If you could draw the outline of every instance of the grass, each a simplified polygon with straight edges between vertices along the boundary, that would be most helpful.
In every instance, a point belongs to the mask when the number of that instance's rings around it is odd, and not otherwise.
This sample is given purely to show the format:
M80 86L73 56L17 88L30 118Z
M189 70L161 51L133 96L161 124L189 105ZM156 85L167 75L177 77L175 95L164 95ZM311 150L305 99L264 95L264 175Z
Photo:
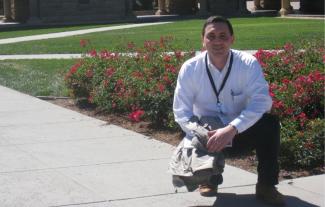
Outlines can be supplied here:
M161 36L172 35L175 39L174 47L181 49L193 48L198 51L201 47L200 35L202 26L204 20L188 20L186 21L178 21L173 23L146 27L118 30L90 34L70 37L19 43L13 44L0 45L0 54L32 54L55 53L82 53L84 48L80 48L79 43L80 39L90 39L92 47L99 50L106 49L113 51L121 51L127 42L132 41L138 45L142 44L146 40L158 40ZM303 40L310 39L324 39L324 27L323 20L308 20L296 19L274 18L232 18L231 21L234 27L236 41L233 48L240 49L260 49L258 48L273 49L282 46L289 41L296 45Z
M118 30L113 31L89 34L80 36L28 42L15 44L0 45L0 54L57 53L78 53L83 51L79 44L80 39L90 39L93 48L100 49L107 48L111 50L116 50L128 42L132 41L141 46L145 40L158 40L160 36L171 35L175 37L175 47L183 49L190 48L201 49L200 37L201 29L204 20L190 20L188 21L181 21L164 25ZM306 20L271 18L235 18L230 20L234 26L236 41L234 48L244 49L275 48L284 44L289 41L296 45L300 43L302 39L323 39L324 31L324 25L322 20ZM0 61L0 84L31 95L38 96L42 95L63 96L67 96L68 92L63 79L65 72L68 70L75 60L7 60L5 61ZM64 28L50 28L59 30ZM35 30L37 33L41 30Z
M43 26L30 28L30 27L13 28L9 28L5 30L3 30L0 34L0 39L10 38L26 36L52 33L61 32L72 31L76 30L87 29L103 27L116 26L121 24L99 24L95 25L91 24L93 25L83 25L53 26Z
M64 83L64 75L68 70L75 60L11 60L5 61L0 61L0 85L6 86L13 89L35 96L68 96L68 91Z

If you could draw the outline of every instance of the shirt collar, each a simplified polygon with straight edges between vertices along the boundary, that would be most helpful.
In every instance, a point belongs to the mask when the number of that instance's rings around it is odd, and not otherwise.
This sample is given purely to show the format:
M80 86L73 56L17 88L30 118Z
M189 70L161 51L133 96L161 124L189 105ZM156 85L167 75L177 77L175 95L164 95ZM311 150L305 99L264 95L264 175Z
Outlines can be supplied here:
M230 62L231 50L229 50L229 51L226 63L224 67L221 71L216 67L214 66L210 60L209 55L208 56L207 60L208 59L207 63L208 61L208 65L209 69L211 69L215 70L220 73L225 73L227 69L229 66Z

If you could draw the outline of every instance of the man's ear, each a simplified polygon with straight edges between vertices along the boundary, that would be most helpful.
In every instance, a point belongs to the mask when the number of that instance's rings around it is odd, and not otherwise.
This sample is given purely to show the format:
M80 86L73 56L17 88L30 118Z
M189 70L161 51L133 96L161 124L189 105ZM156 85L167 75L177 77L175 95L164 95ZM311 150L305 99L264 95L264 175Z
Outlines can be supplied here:
M231 43L232 45L235 41L235 36L233 34L231 37Z
M202 48L204 50L206 50L206 47L204 41L204 36L201 36Z

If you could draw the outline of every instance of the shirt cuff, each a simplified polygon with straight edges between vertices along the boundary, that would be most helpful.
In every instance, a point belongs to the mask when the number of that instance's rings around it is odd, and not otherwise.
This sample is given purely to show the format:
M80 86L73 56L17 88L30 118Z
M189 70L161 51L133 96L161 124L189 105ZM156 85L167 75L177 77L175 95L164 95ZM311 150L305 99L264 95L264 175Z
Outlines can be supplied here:
M247 129L243 121L244 120L239 119L241 118L237 118L235 119L231 122L229 124L233 126L237 129L238 133L241 133Z

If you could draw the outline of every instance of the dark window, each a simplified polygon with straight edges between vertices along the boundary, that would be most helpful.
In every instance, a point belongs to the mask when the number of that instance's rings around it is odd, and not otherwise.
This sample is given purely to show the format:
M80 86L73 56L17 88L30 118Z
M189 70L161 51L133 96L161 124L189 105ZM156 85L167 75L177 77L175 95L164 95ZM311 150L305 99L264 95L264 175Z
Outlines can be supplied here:
M89 4L90 2L90 0L78 0L79 2L79 4Z

